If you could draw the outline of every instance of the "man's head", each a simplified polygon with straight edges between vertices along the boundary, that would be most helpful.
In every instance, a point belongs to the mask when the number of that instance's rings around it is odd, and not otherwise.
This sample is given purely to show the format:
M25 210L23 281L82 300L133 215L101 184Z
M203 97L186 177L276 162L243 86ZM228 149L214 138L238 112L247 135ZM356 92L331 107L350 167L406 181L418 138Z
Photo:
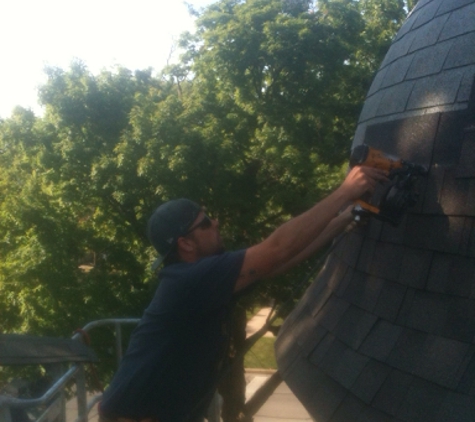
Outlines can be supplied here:
M180 259L183 254L190 252L199 257L209 255L221 251L223 247L222 242L217 229L218 223L206 216L199 205L192 201L184 198L168 201L157 208L149 220L147 230L147 235L150 241L160 255L153 265L155 269L169 256L178 253ZM206 231L211 228L215 228L215 232L212 238L200 232ZM220 246L215 246L216 242Z

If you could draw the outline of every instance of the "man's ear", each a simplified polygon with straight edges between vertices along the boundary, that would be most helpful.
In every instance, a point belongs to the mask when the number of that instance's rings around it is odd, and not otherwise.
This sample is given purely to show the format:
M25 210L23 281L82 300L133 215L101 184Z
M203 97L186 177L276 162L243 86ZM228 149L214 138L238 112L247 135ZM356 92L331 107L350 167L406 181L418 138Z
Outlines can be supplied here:
M188 253L193 252L194 248L194 244L192 240L190 238L184 237L179 237L177 240L177 246L179 251L181 250L184 252Z

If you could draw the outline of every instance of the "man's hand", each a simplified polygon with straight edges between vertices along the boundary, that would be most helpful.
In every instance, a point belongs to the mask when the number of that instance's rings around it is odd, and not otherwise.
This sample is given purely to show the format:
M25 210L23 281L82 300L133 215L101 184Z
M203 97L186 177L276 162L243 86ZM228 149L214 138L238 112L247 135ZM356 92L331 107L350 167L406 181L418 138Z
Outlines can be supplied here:
M361 166L355 166L350 171L342 184L339 188L349 200L355 200L361 197L365 192L373 192L378 182L387 182L388 180L386 171L374 168Z

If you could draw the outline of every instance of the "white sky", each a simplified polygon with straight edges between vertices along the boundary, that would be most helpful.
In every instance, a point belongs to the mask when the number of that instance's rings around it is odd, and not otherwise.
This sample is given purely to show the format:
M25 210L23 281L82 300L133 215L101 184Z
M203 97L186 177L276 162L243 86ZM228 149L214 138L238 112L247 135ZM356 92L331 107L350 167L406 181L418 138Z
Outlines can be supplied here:
M10 116L13 108L17 105L32 109L36 114L40 114L41 110L37 103L37 89L46 79L43 70L46 66L55 66L67 70L73 59L81 59L92 73L97 73L103 69L112 69L114 65L120 65L132 70L150 68L160 71L166 63L174 43L182 32L194 29L193 18L189 16L187 8L183 0L79 0L0 0L0 56L1 60L0 73L0 117L5 118ZM199 8L212 3L217 0L188 0L194 7Z

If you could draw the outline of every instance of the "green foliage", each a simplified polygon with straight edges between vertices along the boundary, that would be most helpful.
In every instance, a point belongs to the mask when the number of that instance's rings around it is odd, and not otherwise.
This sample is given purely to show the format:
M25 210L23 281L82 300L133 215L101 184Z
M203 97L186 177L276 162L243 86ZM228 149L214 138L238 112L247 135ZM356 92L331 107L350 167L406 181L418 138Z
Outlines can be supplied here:
M346 162L359 111L372 78L406 12L400 0L326 0L317 2L269 0L220 0L197 14L197 32L182 35L183 58L179 64L167 67L155 77L150 70L132 72L122 68L93 76L81 62L72 63L70 70L47 69L48 82L40 89L40 100L47 112L41 119L21 107L0 124L0 317L4 331L69 336L74 329L96 318L140 315L156 284L149 267L155 255L144 236L147 218L158 204L171 198L188 197L207 206L218 219L229 248L241 248L259 241L282 222L312 205L337 186L345 174ZM250 299L288 298L294 286L311 267L311 263L272 283L263 283Z

